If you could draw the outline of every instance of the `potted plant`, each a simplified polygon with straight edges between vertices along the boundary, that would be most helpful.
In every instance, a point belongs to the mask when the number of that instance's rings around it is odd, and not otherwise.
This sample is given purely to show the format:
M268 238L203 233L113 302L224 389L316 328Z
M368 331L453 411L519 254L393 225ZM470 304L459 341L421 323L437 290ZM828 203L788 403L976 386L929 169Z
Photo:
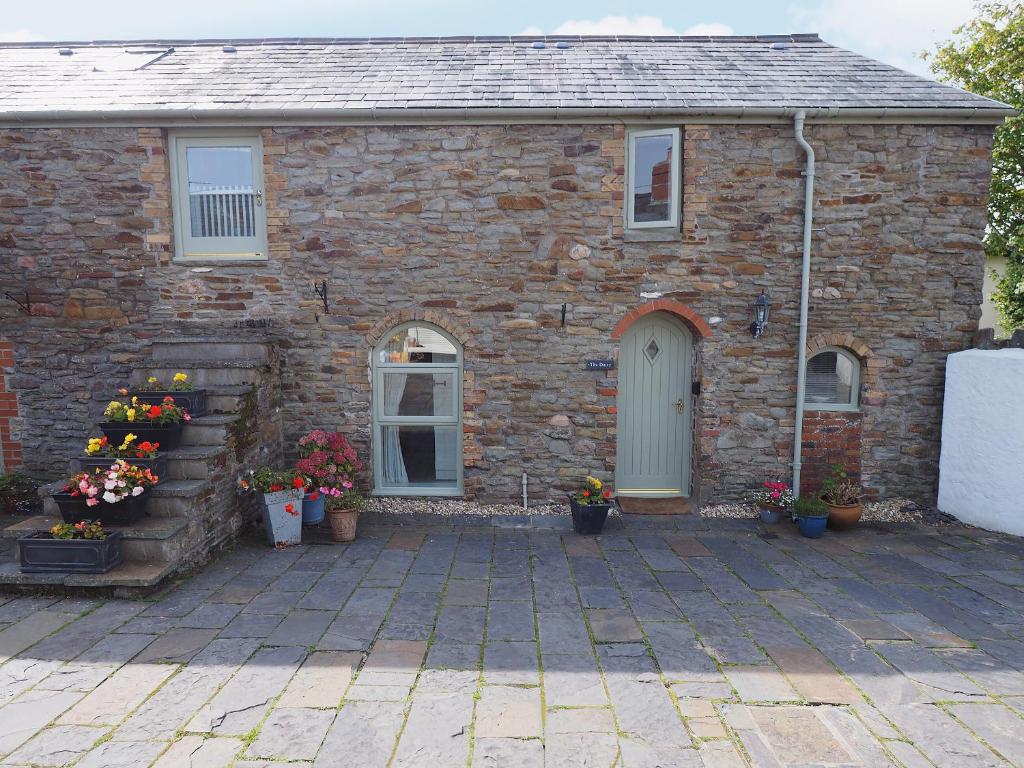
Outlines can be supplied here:
M295 467L306 480L307 492L303 500L303 525L318 525L324 520L325 502L331 490L347 490L352 488L351 477L354 471L361 469L362 465L355 450L342 433L315 429L298 440L300 458Z
M801 496L794 502L794 511L801 535L810 538L820 538L825 530L829 515L829 508L821 499L813 496Z
M112 444L107 436L89 438L85 451L85 456L78 459L79 470L89 472L95 469L105 469L110 467L114 460L121 459L132 465L147 468L162 482L167 472L167 456L158 452L161 444L148 441L139 441L135 433L128 433L119 445Z
M786 483L773 481L765 481L762 486L751 494L751 502L758 507L761 521L770 524L775 524L779 522L783 512L792 508L794 501L792 490Z
M65 522L75 523L88 518L108 525L127 525L141 518L145 511L146 491L157 483L158 479L149 469L132 465L118 459L106 469L95 469L91 472L81 472L72 477L65 485L62 492L54 493L53 497Z
M601 480L592 476L587 476L584 487L569 495L574 531L580 534L597 534L601 533L609 512L614 504L613 495L611 489L605 487Z
M205 415L207 411L207 388L194 388L187 373L177 371L173 376L171 383L167 387L157 378L153 376L148 377L146 383L122 391L122 395L136 395L140 403L160 405L166 397L170 396L193 417Z
M348 542L356 539L358 516L366 504L366 499L353 489L351 481L343 481L343 491L333 487L325 493L326 499L326 513L330 526L333 540L340 542Z
M845 530L855 525L861 518L863 511L862 497L863 491L859 484L850 479L848 473L842 464L836 464L831 467L831 475L823 482L820 497L829 508L828 527L834 530Z
M122 533L105 531L101 522L93 520L83 520L76 523L61 523L53 526L49 531L32 533L18 539L20 571L26 573L105 573L122 563Z
M269 543L275 547L301 543L302 528L301 503L305 488L305 479L293 470L276 470L270 467L261 467L239 481L240 488L244 491L251 491L258 494L262 505L262 519Z
M0 475L0 510L7 514L16 514L20 503L34 501L37 484L29 477L22 473L14 472Z
M128 434L135 434L137 439L160 444L166 450L172 450L179 447L183 425L192 419L187 410L177 404L172 396L166 396L160 404L152 405L144 403L135 395L127 402L114 400L109 403L104 412L105 421L100 423L100 427L111 442L122 443Z

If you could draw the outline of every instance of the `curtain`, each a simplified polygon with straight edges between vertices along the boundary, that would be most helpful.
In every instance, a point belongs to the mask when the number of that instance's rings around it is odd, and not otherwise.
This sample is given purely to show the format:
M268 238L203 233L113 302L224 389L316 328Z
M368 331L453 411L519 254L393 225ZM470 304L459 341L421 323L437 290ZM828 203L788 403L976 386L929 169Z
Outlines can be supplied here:
M408 484L408 477L401 449L398 425L384 426L383 447L383 472L385 484L391 486L400 486ZM382 376L383 380L384 413L391 414L398 414L401 402L404 396L407 374L394 372L387 372Z

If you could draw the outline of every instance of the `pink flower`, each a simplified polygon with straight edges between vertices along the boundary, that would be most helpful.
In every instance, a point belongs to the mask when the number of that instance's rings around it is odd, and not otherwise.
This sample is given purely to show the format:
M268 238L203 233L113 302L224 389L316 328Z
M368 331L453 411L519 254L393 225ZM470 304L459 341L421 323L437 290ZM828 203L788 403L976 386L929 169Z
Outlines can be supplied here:
M93 497L91 497L86 499L86 502L87 506L95 506L99 504L99 500Z

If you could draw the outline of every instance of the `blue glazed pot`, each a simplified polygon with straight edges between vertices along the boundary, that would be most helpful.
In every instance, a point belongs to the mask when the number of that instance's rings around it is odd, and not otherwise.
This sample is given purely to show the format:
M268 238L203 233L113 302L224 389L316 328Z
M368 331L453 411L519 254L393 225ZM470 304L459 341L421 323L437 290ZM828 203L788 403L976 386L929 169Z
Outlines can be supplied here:
M797 521L801 535L808 538L821 538L826 528L828 517L825 516L821 517L799 517Z
M760 517L761 521L767 524L776 524L780 521L782 513L782 507L775 507L763 506L759 508Z
M308 493L304 496L302 506L302 524L306 526L314 525L318 525L323 522L325 515L325 498L324 494L318 492L315 500L311 498L311 494Z

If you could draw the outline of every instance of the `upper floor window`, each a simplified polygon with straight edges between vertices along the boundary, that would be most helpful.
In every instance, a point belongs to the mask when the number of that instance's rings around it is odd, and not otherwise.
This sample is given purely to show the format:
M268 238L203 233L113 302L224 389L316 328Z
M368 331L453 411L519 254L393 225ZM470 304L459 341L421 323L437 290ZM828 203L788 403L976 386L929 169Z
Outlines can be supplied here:
M851 353L842 348L826 348L810 358L807 364L805 400L810 410L857 410L859 406L860 360Z
M264 204L262 168L263 156L259 134L207 136L189 135L172 135L170 140L172 193L176 251L176 257L184 259L267 259L266 216Z
M628 228L678 228L680 182L680 167L679 156L680 130L676 128L661 128L649 130L630 130L627 135L627 162L626 223Z

